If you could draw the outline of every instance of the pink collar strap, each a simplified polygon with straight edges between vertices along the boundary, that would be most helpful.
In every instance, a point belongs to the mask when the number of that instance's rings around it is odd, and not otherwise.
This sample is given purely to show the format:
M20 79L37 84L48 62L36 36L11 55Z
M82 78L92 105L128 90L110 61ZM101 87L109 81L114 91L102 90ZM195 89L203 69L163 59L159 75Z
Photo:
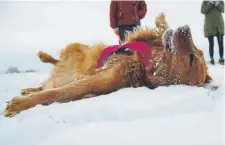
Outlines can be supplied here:
M114 45L106 47L101 54L97 62L97 69L103 66L108 57L108 56L117 51L121 49L128 48L133 50L134 51L138 52L141 56L145 67L149 66L150 65L149 63L152 58L152 48L147 44L143 42L133 41L135 42L124 43L126 44L120 45Z

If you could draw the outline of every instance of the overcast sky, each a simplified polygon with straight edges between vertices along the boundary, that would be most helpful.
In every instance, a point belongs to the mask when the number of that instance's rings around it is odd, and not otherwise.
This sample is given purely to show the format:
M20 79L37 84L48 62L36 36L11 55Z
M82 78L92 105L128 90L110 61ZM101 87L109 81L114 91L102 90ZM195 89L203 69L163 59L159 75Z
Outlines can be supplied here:
M46 69L48 65L40 63L36 56L37 50L43 50L52 54L57 57L60 49L64 47L68 43L77 41L90 44L96 42L102 41L108 44L114 44L118 42L116 37L109 26L109 1L53 1L44 2L38 1L33 2L29 1L13 2L0 1L0 70L4 70L9 65L15 65L22 69L29 68ZM171 28L175 28L182 25L188 24L191 28L196 45L203 49L207 49L208 45L207 39L204 38L203 29L204 16L200 12L202 1L147 1L148 11L142 22L143 25L152 26L154 27L155 16L160 12L164 12L166 14L168 22Z

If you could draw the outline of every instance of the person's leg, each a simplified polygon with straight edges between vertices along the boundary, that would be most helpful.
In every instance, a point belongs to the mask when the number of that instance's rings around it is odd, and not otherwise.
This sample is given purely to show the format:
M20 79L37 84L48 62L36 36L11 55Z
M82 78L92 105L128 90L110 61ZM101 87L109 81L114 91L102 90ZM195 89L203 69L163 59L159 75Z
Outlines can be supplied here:
M209 46L209 51L211 62L210 60L211 64L212 64L216 63L214 61L214 36L212 35L213 36L208 36Z
M141 22L140 19L137 23L137 26L141 26Z
M219 48L219 52L220 58L219 62L222 63L224 63L224 58L223 57L224 53L223 55L224 51L223 53L224 49L223 44L223 35L217 35L217 37Z
M119 28L119 32L120 40L122 43L125 41L125 33L128 26L126 25L121 26L117 27Z
M127 32L133 32L133 31L136 26L137 25L125 25L117 27L119 28L120 41L121 39L122 43L125 41L125 36Z
M128 29L128 31L133 32L134 30L137 26L138 25L130 25Z

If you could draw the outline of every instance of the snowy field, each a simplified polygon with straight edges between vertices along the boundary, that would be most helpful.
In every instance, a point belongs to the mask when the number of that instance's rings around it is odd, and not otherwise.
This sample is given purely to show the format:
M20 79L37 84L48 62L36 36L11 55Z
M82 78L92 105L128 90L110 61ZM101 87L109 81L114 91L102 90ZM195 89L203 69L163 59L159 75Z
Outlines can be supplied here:
M225 113L223 109L224 101L224 67L218 65L216 66L209 66L209 70L214 80L212 84L219 86L219 89L215 91L205 88L191 87L179 85L180 86L160 87L154 90L150 90L144 87L138 88L126 88L110 94L88 99L62 104L55 103L49 106L45 106L39 105L34 108L24 111L12 118L4 118L3 111L7 102L14 96L19 95L20 90L25 87L36 86L48 76L48 74L35 73L27 74L14 74L10 75L0 74L0 145L80 145L138 145L147 145L151 144L158 145L224 145L223 138L223 117Z
M0 69L2 73L10 65L17 66L22 69L32 68L37 69L40 73L16 74L0 74L0 145L224 145L224 121L225 112L224 109L224 89L225 85L224 72L224 67L217 64L216 66L209 66L209 71L214 80L210 85L202 88L178 85L178 86L161 87L151 90L144 87L138 88L126 88L110 94L88 99L62 104L57 103L47 106L39 105L31 109L24 111L12 118L8 118L4 117L3 113L6 106L6 102L19 95L22 88L37 86L48 77L48 71L51 67L38 61L36 54L40 49L58 57L59 50L64 47L67 43L77 41L91 44L92 43L101 41L110 44L114 44L118 42L117 38L109 27L108 14L109 3L100 1L92 2L88 1L82 2L54 2L50 1L46 2L0 2ZM205 52L205 56L208 61L208 41L203 35L203 26L204 18L200 11L201 1L158 1L148 1L148 11L146 17L141 23L145 26L154 26L154 18L160 11L165 13L169 24L172 29L182 25L187 24L191 27L193 38L197 46ZM215 59L218 60L218 46L215 40ZM220 88L213 91L209 87L216 84Z

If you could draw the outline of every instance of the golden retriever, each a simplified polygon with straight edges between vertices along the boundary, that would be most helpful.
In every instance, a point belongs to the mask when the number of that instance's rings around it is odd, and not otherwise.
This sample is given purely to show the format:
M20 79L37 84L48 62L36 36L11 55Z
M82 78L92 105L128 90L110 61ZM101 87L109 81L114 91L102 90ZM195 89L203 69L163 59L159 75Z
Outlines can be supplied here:
M117 53L108 57L107 62L104 67L96 70L96 64L101 53L107 45L102 43L91 46L79 43L70 43L61 53L59 59L56 59L49 55L43 52L39 52L39 56L42 61L46 63L50 63L54 65L54 67L49 79L42 83L40 87L23 89L21 93L23 96L14 98L8 103L4 113L4 116L11 117L22 111L26 110L33 107L38 104L50 104L54 102L63 102L87 98L89 94L93 94L98 95L110 93L126 87L138 87L145 86L151 88L165 85L180 84L196 86L202 86L206 83L209 83L212 79L208 74L206 64L201 50L196 47L192 39L190 28L187 25L174 30L169 29L164 13L160 13L156 18L156 28L142 27L137 28L133 33L129 32L126 36L126 42L141 41L152 47L152 59L149 60L151 65L146 69L143 64L142 58L137 52L130 50Z

